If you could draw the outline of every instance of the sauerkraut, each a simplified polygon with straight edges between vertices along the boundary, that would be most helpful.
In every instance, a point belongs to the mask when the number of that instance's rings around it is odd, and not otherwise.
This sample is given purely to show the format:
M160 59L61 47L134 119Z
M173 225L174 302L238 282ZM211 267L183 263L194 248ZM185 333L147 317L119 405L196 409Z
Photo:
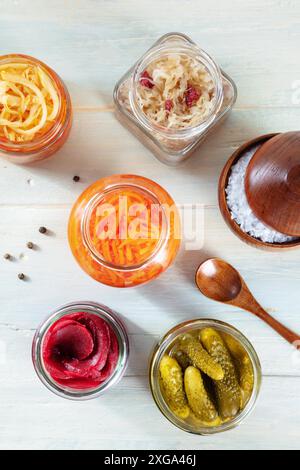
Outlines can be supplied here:
M59 98L57 89L52 79L40 66L27 63L18 63L14 62L0 65L0 139L6 139L15 143L29 142L35 139L37 135L46 133L52 126L59 111Z
M197 60L185 54L174 53L162 57L150 63L145 71L140 75L137 90L137 97L138 103L141 109L150 121L160 126L171 129L183 129L195 126L204 121L211 113L214 107L215 88L213 79L206 67Z

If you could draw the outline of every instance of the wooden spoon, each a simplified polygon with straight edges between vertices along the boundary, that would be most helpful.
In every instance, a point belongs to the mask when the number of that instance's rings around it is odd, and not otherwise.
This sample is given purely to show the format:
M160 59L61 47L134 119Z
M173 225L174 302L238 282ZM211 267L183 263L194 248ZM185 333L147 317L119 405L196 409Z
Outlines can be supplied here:
M206 261L200 265L196 273L196 284L202 294L211 299L227 304L242 308L252 313L264 321L295 347L299 347L300 341L300 336L289 329L276 320L263 309L253 296L242 277L235 268L223 260L217 258L213 258Z

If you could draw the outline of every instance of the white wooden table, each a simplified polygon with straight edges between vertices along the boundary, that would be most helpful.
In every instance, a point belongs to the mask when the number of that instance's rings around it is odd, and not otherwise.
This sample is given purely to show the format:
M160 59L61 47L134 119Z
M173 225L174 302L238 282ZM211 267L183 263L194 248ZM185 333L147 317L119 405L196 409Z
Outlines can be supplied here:
M259 299L277 318L300 332L300 251L278 254L261 252L246 246L231 234L220 215L217 203L217 182L222 167L233 151L246 140L262 133L298 129L300 120L300 70L299 53L300 31L300 6L297 0L254 0L247 3L236 0L163 0L72 0L14 0L0 0L0 53L19 52L36 56L54 68L65 80L71 93L74 106L74 126L69 141L56 156L36 166L18 167L0 160L0 252L11 252L16 258L15 262L0 261L0 377L0 448L74 449L100 448L195 449L299 448L300 412L300 360L288 344L261 322L249 314L211 302L200 295L193 284L194 268L208 255L224 257L240 270ZM73 259L67 244L66 227L71 205L82 190L96 179L110 174L123 172L145 175L163 185L179 203L201 203L205 205L205 245L202 251L181 252L174 266L156 281L139 289L115 290L96 283L82 272ZM112 93L115 82L159 36L172 30L184 32L206 49L235 80L239 91L238 101L229 119L199 150L185 165L171 169L161 164L127 131L117 122L113 114ZM192 436L179 431L164 419L152 400L147 383L147 361L154 342L170 327L184 319L210 317L228 321L247 335L255 346L262 362L264 379L259 402L254 412L240 428L211 438ZM124 316L130 333L131 359L126 375L119 385L102 398L80 403L64 400L50 393L37 379L31 362L30 349L35 328L51 310L64 303L75 300L93 300L106 304ZM37 231L42 224L54 233L46 238ZM36 251L26 250L26 241L33 241L40 248ZM26 273L31 280L22 283L17 277L18 272ZM71 181L75 174L81 175L80 184Z

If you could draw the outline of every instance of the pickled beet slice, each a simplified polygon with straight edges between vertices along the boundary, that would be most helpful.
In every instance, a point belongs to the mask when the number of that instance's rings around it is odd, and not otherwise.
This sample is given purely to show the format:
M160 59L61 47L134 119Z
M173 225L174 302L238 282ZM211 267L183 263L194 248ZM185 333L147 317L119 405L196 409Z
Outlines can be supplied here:
M56 321L49 329L45 336L43 343L43 358L46 369L56 382L75 389L83 389L94 388L104 381L108 379L115 369L118 361L119 353L118 341L114 332L110 326L101 318L95 315L84 312L78 312L66 316Z
M45 367L47 371L51 376L54 380L58 381L58 382L61 380L65 381L66 377L65 369L61 362L59 362L49 357L46 360L44 356Z
M70 388L78 390L83 389L85 390L91 388L95 388L99 386L99 381L95 381L83 378L84 379L76 378L65 378L65 380L58 378L57 380L56 378L56 382L64 386L66 386Z
M89 330L92 335L94 343L93 351L89 358L80 361L76 359L63 361L66 370L65 374L74 377L88 377L94 379L98 379L101 374L101 371L104 367L107 361L110 348L110 333L109 328L106 322L100 318L95 316L96 315L82 314L85 315L80 318L80 322Z
M92 335L84 326L79 323L73 321L62 327L52 334L51 343L52 349L54 356L62 358L62 359L67 358L81 360L85 359L92 353L94 346L94 341Z
M115 334L111 328L110 329L111 345L107 360L107 362L101 373L101 382L103 382L109 378L111 376L115 369L118 362L119 354L119 348L118 341Z
M66 374L63 362L66 358L76 357L77 359L83 359L89 356L93 352L94 342L92 336L88 330L82 325L70 319L61 319L52 326L46 334L43 346L43 358L46 369L51 376L55 379L66 379Z

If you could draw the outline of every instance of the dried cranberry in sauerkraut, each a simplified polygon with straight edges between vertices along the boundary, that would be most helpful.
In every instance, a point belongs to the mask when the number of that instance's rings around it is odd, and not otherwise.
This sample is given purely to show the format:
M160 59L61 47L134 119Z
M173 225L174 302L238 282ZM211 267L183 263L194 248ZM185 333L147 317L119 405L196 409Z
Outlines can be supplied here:
M214 105L215 88L213 80L209 72L205 66L195 59L185 54L180 54L174 53L160 58L150 63L141 76L137 88L137 96L139 105L144 113L150 121L160 126L172 129L183 129L195 126L201 123L210 115ZM151 85L148 85L148 80Z

